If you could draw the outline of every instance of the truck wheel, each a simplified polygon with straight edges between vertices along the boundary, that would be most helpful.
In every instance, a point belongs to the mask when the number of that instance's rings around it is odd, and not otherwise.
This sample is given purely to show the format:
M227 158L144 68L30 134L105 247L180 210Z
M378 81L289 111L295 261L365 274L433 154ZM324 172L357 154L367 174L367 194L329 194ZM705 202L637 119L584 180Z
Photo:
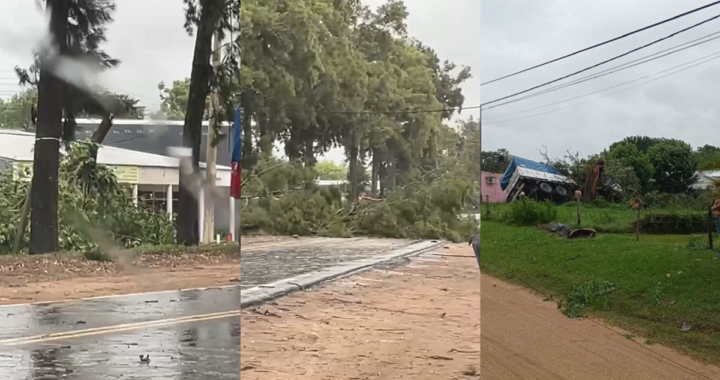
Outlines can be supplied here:
M559 185L555 189L555 191L559 196L564 197L568 196L569 192L567 188Z
M543 182L538 185L539 189L544 193L548 194L552 194L553 190L552 186L548 183Z

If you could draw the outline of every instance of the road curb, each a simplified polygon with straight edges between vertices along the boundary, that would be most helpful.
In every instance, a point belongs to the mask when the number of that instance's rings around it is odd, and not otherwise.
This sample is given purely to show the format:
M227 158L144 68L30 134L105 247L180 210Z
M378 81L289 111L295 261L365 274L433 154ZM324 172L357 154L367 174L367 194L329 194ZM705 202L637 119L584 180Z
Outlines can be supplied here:
M243 295L243 291L241 291L241 297L240 308L243 309L265 303L297 291L306 289L331 280L341 277L362 272L371 269L375 266L400 258L404 258L419 255L437 248L445 244L445 241L423 241L400 249L394 250L387 254L371 258L353 261L348 263L329 268L324 270L306 274L295 277L290 280L282 280L273 284L272 288L261 288Z

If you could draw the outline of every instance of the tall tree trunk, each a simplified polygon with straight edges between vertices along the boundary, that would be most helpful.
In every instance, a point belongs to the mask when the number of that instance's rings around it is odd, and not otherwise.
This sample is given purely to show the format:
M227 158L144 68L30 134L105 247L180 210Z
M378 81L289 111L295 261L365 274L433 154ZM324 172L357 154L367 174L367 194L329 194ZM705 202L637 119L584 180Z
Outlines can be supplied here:
M379 154L379 149L373 149L372 156L372 161L371 184L371 192L373 197L377 198L379 194L378 191L378 184L379 172L381 161L380 152Z
M90 140L97 144L102 144L113 124L113 120L114 116L110 113L106 113L97 129L93 133Z
M349 196L348 198L350 202L354 202L358 199L359 179L359 171L360 167L359 162L359 148L357 127L355 127L351 133L351 144L348 151L349 177Z
M31 219L30 254L37 254L53 252L58 251L58 176L60 156L59 151L59 146L62 130L62 81L53 75L52 70L47 69L55 63L48 61L47 57L42 57L40 78L38 86L38 115L33 167L33 176L31 184ZM69 0L47 0L47 12L50 12L50 32L55 43L59 45L58 50L61 54L66 51L65 38L67 27Z
M200 18L197 26L196 39L190 82L187 109L183 130L183 145L192 149L192 159L193 173L198 173L203 117L207 98L210 88L209 82L212 71L210 60L212 53L212 40L224 7L224 0L203 0ZM198 220L199 219L197 198L200 194L193 194L192 187L188 182L192 179L188 176L180 175L179 206L177 221L177 243L187 245L197 245L199 241Z
M303 161L306 167L311 168L315 166L317 162L314 152L314 140L305 140L304 156Z
M243 171L251 170L254 166L253 159L253 143L252 139L253 135L252 116L252 110L250 109L250 105L243 103L242 107L244 107L242 115L241 126L243 134L241 152L241 166ZM273 146L271 142L269 146Z
M257 135L259 136L258 143L258 153L264 156L271 156L273 152L273 142L275 137L270 128L270 119L267 111L260 107L257 113ZM252 126L250 126L250 136L252 136Z

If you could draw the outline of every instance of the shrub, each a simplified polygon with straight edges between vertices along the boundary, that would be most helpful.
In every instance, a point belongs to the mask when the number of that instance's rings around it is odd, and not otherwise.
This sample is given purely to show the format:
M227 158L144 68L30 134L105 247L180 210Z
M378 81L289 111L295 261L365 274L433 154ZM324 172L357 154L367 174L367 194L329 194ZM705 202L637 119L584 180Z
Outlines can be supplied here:
M97 145L84 141L73 143L72 148L68 154L62 158L59 174L59 199L58 203L59 225L59 250L66 252L81 252L93 259L101 258L100 245L109 243L129 248L145 245L169 244L174 241L175 231L172 220L168 220L167 215L157 213L153 210L135 206L130 195L130 190L118 182L114 173L109 169L95 162L93 155L97 150ZM0 175L0 253L7 253L11 251L29 182L29 173L25 172L15 178L11 173ZM20 251L26 251L29 245L29 224L21 238Z
M577 318L585 316L588 309L594 306L598 308L600 301L605 308L605 296L615 292L616 288L613 282L592 280L574 287L566 296L563 312L570 318Z
M640 231L644 233L653 234L694 234L707 232L709 227L707 214L703 213L684 213L662 212L650 212L641 216L640 221ZM633 221L633 230L637 225L637 221Z
M694 234L689 237L688 242L688 249L693 250L704 250L709 249L709 242L706 236Z
M549 223L555 220L558 214L558 207L549 201L539 202L527 199L523 199L511 203L504 213L502 218L508 223L517 225L530 226Z

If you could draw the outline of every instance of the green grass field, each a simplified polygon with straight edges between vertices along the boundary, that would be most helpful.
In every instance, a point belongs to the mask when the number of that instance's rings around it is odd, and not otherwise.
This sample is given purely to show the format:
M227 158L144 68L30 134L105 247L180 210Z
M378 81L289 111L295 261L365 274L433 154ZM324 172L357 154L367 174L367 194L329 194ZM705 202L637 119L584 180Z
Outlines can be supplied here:
M708 250L693 250L688 248L689 236L667 235L641 235L639 243L631 233L598 233L597 238L584 240L567 240L536 228L511 226L494 220L492 216L482 222L482 264L484 273L529 287L551 299L563 302L567 314L588 313L625 328L654 342L661 343L675 348L703 361L720 364L720 286L720 260L714 260L715 252ZM628 226L636 215L631 210L617 209L588 209L584 213L583 226ZM574 225L575 211L573 207L561 206L556 221ZM680 331L684 322L692 323L692 331ZM502 206L496 206L494 212L500 211Z

